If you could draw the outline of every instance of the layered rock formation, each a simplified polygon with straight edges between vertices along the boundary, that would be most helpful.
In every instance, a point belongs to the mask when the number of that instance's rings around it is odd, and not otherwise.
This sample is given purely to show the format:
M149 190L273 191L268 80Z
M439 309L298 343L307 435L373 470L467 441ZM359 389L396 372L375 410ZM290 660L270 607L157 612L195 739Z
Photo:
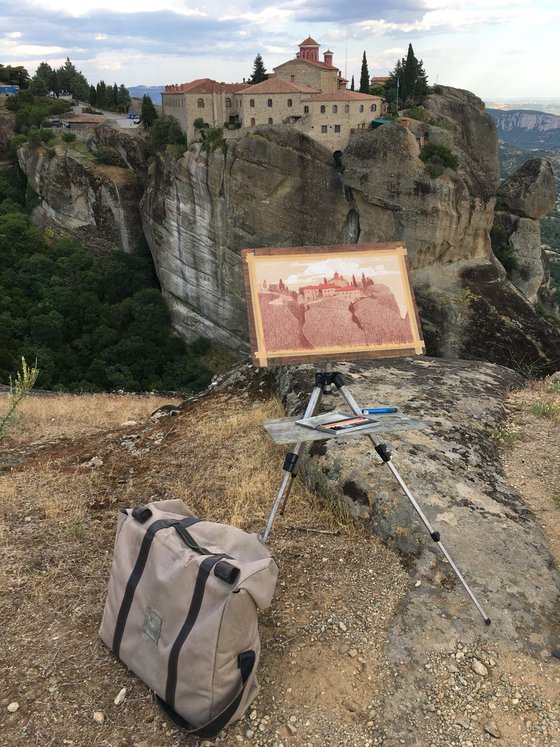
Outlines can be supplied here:
M244 247L320 245L393 241L406 241L428 352L447 357L480 357L529 371L552 372L560 360L560 329L536 315L533 301L548 299L547 276L540 254L537 219L549 205L549 169L544 162L526 168L520 178L503 185L501 199L506 208L497 214L520 261L514 287L491 250L490 238L499 179L496 129L481 100L469 92L440 86L414 114L418 120L405 119L353 134L345 152L333 154L303 133L282 125L229 132L226 149L206 150L194 143L179 160L171 149L155 158L145 178L146 155L139 138L102 126L88 142L89 150L110 146L120 166L100 166L90 154L71 149L20 149L20 162L41 202L34 214L38 223L73 232L90 243L136 252L145 233L175 328L189 341L203 334L245 354L248 350L246 311L240 256ZM438 146L457 160L456 168L440 168L438 175L420 158L426 143Z
M541 248L540 219L554 207L556 194L554 174L550 163L540 157L527 161L505 181L498 188L498 208L495 213L494 226L503 232L509 245L512 249L516 260L516 266L511 274L512 283L531 301L535 303L539 300L539 293L548 279L546 256Z
M49 227L58 235L69 232L88 245L102 251L116 248L127 253L138 253L144 246L139 210L139 205L142 195L147 153L143 142L120 134L112 128L102 124L86 146L80 141L59 146L55 149L25 145L18 152L19 163L38 199L32 213L32 222L44 228ZM117 166L103 165L95 160L94 150L109 145L113 150Z
M204 152L194 144L179 162L168 155L157 160L149 177L142 206L143 223L162 286L169 300L175 326L189 339L203 333L241 351L246 351L246 313L238 252L244 247L313 245L404 240L408 248L428 350L434 354L452 357L478 357L496 337L500 343L492 346L492 360L510 365L515 357L548 371L560 357L560 331L537 317L530 300L513 288L492 252L489 239L499 178L496 130L480 99L467 92L440 86L438 94L428 97L421 121L404 120L353 135L347 149L337 157L300 132L284 127L262 127L228 140L227 151ZM443 147L458 158L458 169L446 168L438 178L430 176L419 154L427 141ZM475 304L485 294L490 275L499 291L491 304ZM532 188L535 203L542 202L543 179L538 177ZM501 306L516 309L514 319L501 312ZM522 333L523 325L531 325L530 341Z

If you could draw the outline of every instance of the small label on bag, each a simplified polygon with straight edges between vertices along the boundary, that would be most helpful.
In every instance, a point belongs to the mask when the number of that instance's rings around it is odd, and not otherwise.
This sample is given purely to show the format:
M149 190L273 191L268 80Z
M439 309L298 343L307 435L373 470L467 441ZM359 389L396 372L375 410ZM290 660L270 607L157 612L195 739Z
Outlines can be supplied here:
M162 620L151 608L146 608L143 630L154 642L158 643L160 637Z

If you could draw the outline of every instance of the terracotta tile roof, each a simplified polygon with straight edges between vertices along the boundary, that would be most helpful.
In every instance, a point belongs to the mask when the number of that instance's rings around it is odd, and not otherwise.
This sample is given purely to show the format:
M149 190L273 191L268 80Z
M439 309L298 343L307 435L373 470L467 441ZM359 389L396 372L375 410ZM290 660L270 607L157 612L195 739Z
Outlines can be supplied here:
M198 94L219 93L235 93L248 85L245 83L236 83L230 84L220 83L208 78L194 80L190 82L174 85L169 85L165 86L164 93L194 93Z
M302 42L297 46L315 46L319 47L321 45L320 44L310 37L309 37Z
M240 94L254 94L277 93L306 93L310 95L321 92L320 90L306 86L296 84L281 78L275 76L271 76L266 80L260 83L248 86L239 91Z
M344 89L333 92L323 93L311 96L310 98L304 100L335 101L378 101L380 97L354 91Z
M327 70L338 71L339 70L336 66L328 64L324 62L307 60L306 59L295 57L297 58L292 59L273 68L275 70L281 69L285 66L290 64L297 63L305 65L309 65Z

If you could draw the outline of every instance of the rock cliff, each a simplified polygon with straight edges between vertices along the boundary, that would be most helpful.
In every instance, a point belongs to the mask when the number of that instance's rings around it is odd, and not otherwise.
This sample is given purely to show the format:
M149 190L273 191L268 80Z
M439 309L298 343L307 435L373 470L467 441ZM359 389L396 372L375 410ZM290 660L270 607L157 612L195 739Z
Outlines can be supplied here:
M103 124L87 142L64 143L53 148L33 148L26 144L18 152L19 163L36 198L37 205L28 205L32 208L32 220L42 228L50 227L56 234L71 233L88 245L102 251L116 248L127 253L137 253L145 245L141 227L139 205L142 195L147 153L143 141L128 137ZM113 160L117 165L104 165L95 159L96 150L109 145L112 150Z
M513 284L532 302L543 300L542 296L547 277L547 264L546 257L541 247L540 219L554 207L556 194L554 173L549 162L541 158L535 158L527 161L501 184L498 190L498 208L495 213L494 226L501 230L515 257L515 266L510 274Z
M407 243L429 353L451 357L478 357L497 336L501 343L492 347L492 361L510 365L518 359L545 372L553 370L560 357L560 329L536 316L532 303L545 278L544 270L532 267L532 287L513 288L489 244L499 178L496 129L481 100L468 92L439 86L439 93L428 98L420 120L405 119L354 135L344 152L335 156L305 135L285 127L262 127L228 140L227 150L203 151L194 144L178 162L168 154L153 163L142 204L143 227L177 328L190 339L203 333L239 350L246 350L246 315L238 252L244 247L312 245L403 240ZM419 156L426 141L443 147L458 158L457 169L446 168L434 179ZM540 170L530 189L535 203L546 204L546 183ZM535 232L518 233L519 253L534 251ZM486 291L489 276L500 293L493 294L493 304L475 303ZM504 308L516 308L515 319L501 313L502 301ZM526 324L531 327L530 341L520 332Z
M560 362L560 327L535 315L534 301L547 301L547 271L540 256L538 218L549 205L549 167L542 161L524 170L521 177L502 186L498 218L518 257L520 268L512 285L490 244L499 179L497 132L480 99L468 92L441 86L410 117L370 130L353 133L345 152L333 154L300 131L280 125L229 132L225 148L205 151L195 142L180 159L171 149L154 159L146 175L146 158L141 139L101 126L84 149L20 149L20 162L41 202L35 213L36 222L72 232L103 247L116 246L125 251L138 251L145 234L175 328L189 341L203 334L243 353L248 352L246 311L239 253L245 247L314 245L404 240L407 244L428 353L445 357L482 358L529 371L551 372ZM434 170L420 158L425 144L436 145L456 159L457 167ZM101 166L91 155L99 147L110 147L119 166ZM554 304L544 303L550 313Z

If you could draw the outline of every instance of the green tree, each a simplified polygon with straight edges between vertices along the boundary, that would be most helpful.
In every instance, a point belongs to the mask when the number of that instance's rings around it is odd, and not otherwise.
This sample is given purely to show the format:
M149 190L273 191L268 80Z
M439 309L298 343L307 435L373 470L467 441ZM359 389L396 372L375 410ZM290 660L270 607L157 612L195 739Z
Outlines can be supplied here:
M90 85L88 97L88 102L91 107L94 108L97 106L97 93L96 88L94 85Z
M409 44L407 56L398 61L389 75L389 79L385 85L386 98L400 106L411 106L420 103L427 93L428 89L427 75L424 70L422 61L417 59L413 50L412 44Z
M253 66L253 71L248 81L249 84L256 84L261 82L267 79L268 75L264 65L262 57L260 53L256 55Z
M17 85L22 89L27 88L30 77L26 69L22 66L5 66L0 63L0 82L8 84Z
M35 95L42 96L46 96L51 91L52 85L52 81L54 72L51 66L45 62L41 62L37 68L35 75L31 79L29 86L29 88Z
M142 100L141 111L141 117L144 128L146 130L150 129L158 117L158 115L154 105L150 97L145 93Z
M175 118L167 114L156 119L149 133L149 139L150 147L153 153L167 145L186 145L186 139L184 134L181 129L179 124Z
M367 60L366 56L366 52L364 50L363 54L361 70L359 91L362 93L369 93L369 87L370 81Z
M350 90L353 91L355 90L355 86L354 75L352 75Z
M107 99L107 87L105 82L102 80L97 83L96 89L96 101L97 101L96 105L102 109L106 107Z
M53 94L58 98L60 95L61 90L60 89L60 84L59 75L57 71L53 70L51 78L51 89Z
M121 84L118 89L117 98L117 104L118 110L124 113L128 112L130 108L131 100L128 89L124 84Z
M107 86L106 92L105 103L105 108L112 111L116 109L117 104L116 95L117 91L116 90L116 85L112 86Z

